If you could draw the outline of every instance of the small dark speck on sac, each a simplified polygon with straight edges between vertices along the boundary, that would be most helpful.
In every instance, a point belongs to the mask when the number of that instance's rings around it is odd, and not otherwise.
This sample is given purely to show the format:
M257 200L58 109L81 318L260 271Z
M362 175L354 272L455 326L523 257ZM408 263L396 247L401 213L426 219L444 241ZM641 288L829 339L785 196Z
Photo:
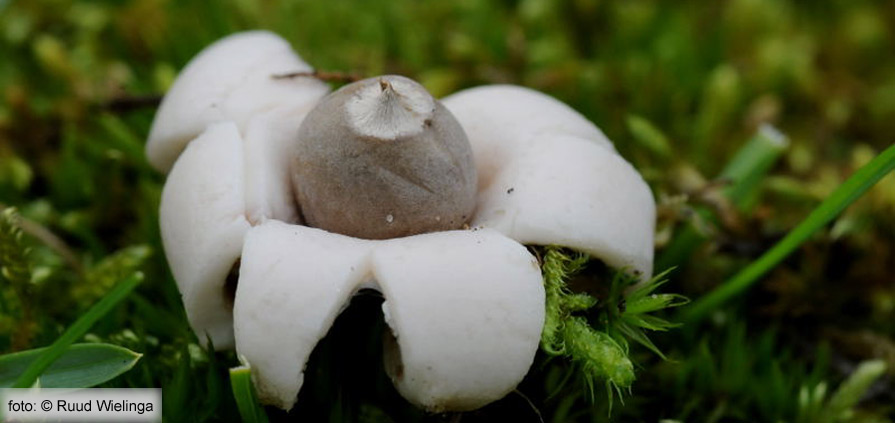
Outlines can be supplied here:
M514 192L515 188L512 188L512 187L507 190L507 194L512 194Z

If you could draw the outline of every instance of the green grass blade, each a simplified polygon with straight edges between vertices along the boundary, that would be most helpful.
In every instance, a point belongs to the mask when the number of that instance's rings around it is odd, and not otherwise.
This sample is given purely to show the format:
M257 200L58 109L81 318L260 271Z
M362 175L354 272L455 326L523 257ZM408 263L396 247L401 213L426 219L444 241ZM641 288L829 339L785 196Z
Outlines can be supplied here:
M62 356L71 344L83 336L93 325L131 292L143 279L142 273L136 272L121 282L74 323L41 354L29 365L12 386L14 388L27 388L32 386L40 375L58 359Z
M40 377L41 388L87 388L106 382L131 369L139 360L142 355L128 349L111 344L95 343L75 344L68 347L61 356L46 369ZM11 387L22 373L49 348L39 348L0 356L0 388Z
M826 408L826 415L833 418L839 418L858 403L865 394L872 384L884 374L886 370L886 365L884 361L880 360L863 361L854 372L840 386L831 397Z
M98 120L99 124L107 131L110 136L114 146L118 149L135 164L148 167L143 145L143 140L134 133L120 117L107 113L99 114Z
M667 159L671 157L672 151L669 141L665 134L646 119L637 115L628 115L626 122L629 131L632 135L635 141L662 159Z
M241 366L230 369L231 387L243 422L248 423L267 423L268 419L266 413L259 403L255 394L251 379L251 370L249 366Z
M773 247L744 269L714 290L696 301L682 312L681 321L691 322L699 320L732 298L742 293L795 250L813 234L831 221L879 180L895 168L895 145L892 145L868 163L859 169L841 185L802 222Z
M768 173L786 150L789 144L787 138L775 128L765 124L743 145L736 152L720 173L718 177L730 182L722 191L726 198L742 213L750 213L760 197L761 189ZM685 263L695 250L709 238L692 222L687 222L671 242L656 259L655 269L665 269ZM696 208L699 217L708 222L717 223L717 218L705 208Z
M786 137L771 125L763 125L758 131L736 154L727 165L720 175L723 178L731 181L730 185L724 189L724 193L741 211L748 212L754 207L758 199L762 182L768 172L788 147L789 143Z

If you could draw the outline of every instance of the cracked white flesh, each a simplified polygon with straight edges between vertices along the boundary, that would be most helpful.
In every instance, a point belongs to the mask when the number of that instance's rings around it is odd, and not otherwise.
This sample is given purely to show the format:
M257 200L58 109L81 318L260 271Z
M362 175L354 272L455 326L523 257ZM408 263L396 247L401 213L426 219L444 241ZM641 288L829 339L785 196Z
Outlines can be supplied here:
M232 35L215 42L194 57L178 76L163 100L155 116L146 147L147 156L151 164L160 171L167 172L188 142L200 134L209 124L222 121L234 121L242 132L250 118L262 112L281 107L312 106L329 91L328 85L314 78L306 77L282 79L273 79L274 75L313 70L291 48L287 41L267 31L251 31Z
M315 345L324 336L353 293L362 286L376 286L384 295L383 309L386 320L396 338L401 353L389 349L386 355L393 358L386 366L399 392L412 402L433 411L472 410L505 396L521 381L533 361L544 319L544 293L537 263L524 247L493 230L440 232L382 241L361 240L306 227L269 221L250 230L245 242L234 311L237 350L252 365L255 384L262 400L285 409L291 408L302 384L304 367Z
M636 170L616 152L610 141L589 121L569 107L546 95L526 88L499 85L474 88L451 95L441 101L462 124L472 146L479 177L477 207L471 226L493 228L522 243L543 245L558 244L586 252L614 267L635 270L645 279L652 274L655 203L648 186Z
M299 223L299 214L291 183L291 176L289 164L293 153L295 138L302 121L313 106L309 104L292 107L284 107L269 111L252 118L247 124L244 139L245 171L247 190L245 199L246 215L251 224L255 225L270 218L292 223Z
M165 252L182 297L189 321L201 342L206 342L206 333L218 349L233 347L232 308L224 287L226 278L241 253L244 236L250 225L245 216L243 147L235 123L220 123L212 126L192 142L182 154L169 175L162 193L160 212L161 234Z
M233 348L232 301L225 289L226 278L241 253L243 239L249 227L271 218L291 223L298 220L288 172L288 146L307 111L305 107L279 109L264 113L248 121L246 137L241 137L234 122L215 123L189 144L175 164L165 184L160 209L160 222L165 252L182 296L190 323L202 343L210 336L216 349Z

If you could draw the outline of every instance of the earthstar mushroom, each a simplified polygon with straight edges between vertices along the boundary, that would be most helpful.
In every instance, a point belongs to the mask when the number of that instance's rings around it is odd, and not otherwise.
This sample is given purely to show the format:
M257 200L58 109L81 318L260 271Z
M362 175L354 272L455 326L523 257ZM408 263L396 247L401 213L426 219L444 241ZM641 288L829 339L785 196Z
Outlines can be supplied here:
M201 341L210 336L216 348L235 348L252 365L254 382L263 401L289 410L301 386L306 359L351 297L359 288L375 288L384 295L383 312L395 342L386 344L386 369L402 396L432 411L471 410L507 395L524 377L534 358L544 320L544 293L537 262L522 244L559 244L587 252L613 266L639 272L643 279L651 273L655 206L648 186L594 125L566 105L533 90L509 86L480 87L457 93L439 102L412 80L391 75L350 85L322 100L327 88L313 78L275 79L274 75L311 69L279 37L262 31L230 35L199 54L177 79L158 112L146 152L158 169L172 168L163 192L160 214L164 247L192 326ZM216 81L217 64L229 62L240 78L224 78L211 89L195 88L202 80ZM238 261L240 277L233 293L225 282ZM474 230L451 230L468 220ZM229 56L268 49L270 54ZM225 106L234 98L246 99L245 104ZM313 227L302 226L302 214Z

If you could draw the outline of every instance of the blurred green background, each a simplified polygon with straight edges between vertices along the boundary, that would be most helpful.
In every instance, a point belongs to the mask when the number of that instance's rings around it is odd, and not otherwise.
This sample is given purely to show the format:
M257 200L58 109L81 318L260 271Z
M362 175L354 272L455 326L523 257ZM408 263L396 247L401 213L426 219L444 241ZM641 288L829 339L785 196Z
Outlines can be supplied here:
M789 230L859 166L893 143L895 128L895 2L851 0L609 1L592 0L328 1L132 1L0 0L0 207L15 206L30 225L32 280L26 287L0 286L0 353L46 345L125 274L139 267L148 277L134 296L94 328L88 339L119 344L145 354L135 368L107 386L164 386L167 421L233 421L236 411L225 375L234 355L203 353L189 330L160 246L157 209L163 178L147 165L142 147L158 100L188 60L212 41L238 30L267 28L287 38L304 59L320 70L352 72L367 76L396 72L419 80L437 97L481 83L514 83L541 90L571 105L598 125L651 184L659 206L657 255L663 267L678 266L665 290L696 298L754 259ZM589 401L579 384L562 382L569 366L540 356L520 392L477 412L462 415L462 421L570 421L661 421L723 422L895 421L895 176L890 175L754 288L702 324L684 326L654 339L671 360L665 362L642 348L631 347L639 380L610 413L605 395ZM359 299L315 354L299 408L290 415L270 410L275 421L313 415L312 421L448 421L458 416L427 416L402 402L381 373L377 354L381 322L365 323L377 313L375 300ZM733 207L720 193L725 184L717 175L760 126L768 122L787 135L791 143L760 183L760 196L747 208ZM839 410L816 398L821 388L833 391L863 360L882 359L890 369L847 409ZM674 243L691 226L705 241L679 255ZM345 348L370 352L348 355Z

